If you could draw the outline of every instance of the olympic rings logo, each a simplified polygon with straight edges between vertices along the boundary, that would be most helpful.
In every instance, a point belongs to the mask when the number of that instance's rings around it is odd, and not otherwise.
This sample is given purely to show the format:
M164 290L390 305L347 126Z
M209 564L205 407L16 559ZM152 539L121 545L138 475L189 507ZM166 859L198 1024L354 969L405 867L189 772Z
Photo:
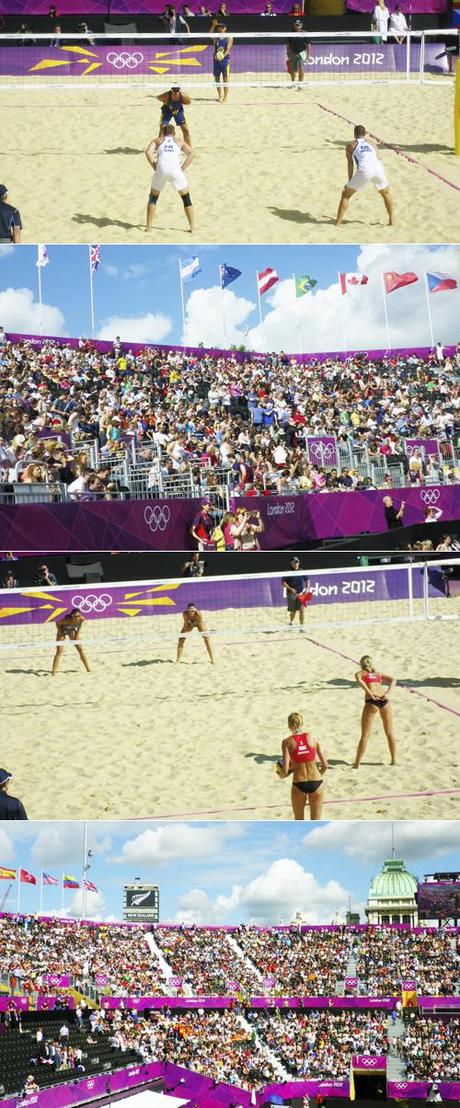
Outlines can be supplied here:
M74 596L72 599L72 603L73 607L78 608L81 612L86 613L92 612L101 613L105 611L112 603L112 596L108 594L92 594L85 596Z
M361 1065L365 1067L371 1068L375 1067L378 1063L378 1059L374 1058L365 1057L360 1060L360 1065Z
M439 499L440 495L440 491L437 489L425 489L420 492L420 496L422 500L426 505L433 506L436 504Z
M401 1082L399 1083L395 1083L394 1087L397 1089L403 1090L407 1088L408 1087L408 1083L406 1082Z
M313 442L309 447L310 457L321 461L335 458L335 447L333 443L325 444L318 442Z
M147 506L144 511L144 520L151 532L159 531L164 532L170 523L171 517L171 513L168 505L161 506L157 505L154 507Z
M88 1090L89 1089L92 1089L95 1085L95 1081L94 1079L90 1079L86 1082Z
M143 53L137 52L129 53L125 51L120 53L112 52L108 53L105 60L116 69L135 69L143 62L144 58Z

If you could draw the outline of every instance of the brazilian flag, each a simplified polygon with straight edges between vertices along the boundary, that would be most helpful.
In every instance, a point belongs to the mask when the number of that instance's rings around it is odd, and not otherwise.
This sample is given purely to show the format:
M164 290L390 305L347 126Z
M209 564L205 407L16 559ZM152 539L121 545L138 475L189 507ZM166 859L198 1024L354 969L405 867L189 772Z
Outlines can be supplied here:
M318 284L317 280L307 275L299 276L295 275L295 287L296 297L298 298L304 295L311 290Z

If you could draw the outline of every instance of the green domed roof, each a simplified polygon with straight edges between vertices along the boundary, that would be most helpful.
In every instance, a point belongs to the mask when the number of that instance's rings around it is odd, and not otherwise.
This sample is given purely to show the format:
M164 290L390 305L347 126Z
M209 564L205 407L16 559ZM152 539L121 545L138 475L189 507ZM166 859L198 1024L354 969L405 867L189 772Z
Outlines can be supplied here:
M379 874L372 880L369 892L369 899L386 899L391 900L403 897L414 898L417 887L417 879L407 870L404 862L400 859L393 858L385 861Z

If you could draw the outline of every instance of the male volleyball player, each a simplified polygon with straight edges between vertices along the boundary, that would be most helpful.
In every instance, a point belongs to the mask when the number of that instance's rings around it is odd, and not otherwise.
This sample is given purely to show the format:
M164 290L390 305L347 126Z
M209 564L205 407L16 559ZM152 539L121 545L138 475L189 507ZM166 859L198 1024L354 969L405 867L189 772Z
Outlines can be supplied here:
M194 156L191 147L184 141L175 139L175 128L173 124L168 124L162 128L162 135L151 142L145 152L147 160L154 170L147 209L146 231L151 230L156 210L157 201L166 183L170 182L182 198L185 212L190 232L194 231L194 213L189 191L185 170L190 164ZM181 163L181 153L186 154L185 161Z
M354 139L346 145L346 154L349 180L342 192L336 219L336 226L340 226L349 205L349 201L356 192L361 190L371 183L375 185L384 202L388 217L388 226L393 225L393 205L389 187L383 166L377 156L375 144L366 133L366 127L357 124L354 128Z
M216 86L218 100L223 103L227 100L229 89L230 63L230 56L233 45L233 38L226 34L226 25L221 22L216 25L215 30L218 36L214 42L213 53L213 74Z
M191 147L191 138L185 115L184 107L191 104L191 98L180 90L180 86L173 86L170 90L156 97L162 103L160 123L160 130L158 138L162 137L164 127L169 124L173 124L180 127L182 132L183 138L187 145Z
M60 620L56 622L57 635L56 636L57 645L53 661L52 670L53 677L57 674L61 664L64 647L60 644L67 638L73 642L86 671L89 672L90 668L85 652L79 641L81 629L85 618L78 609L72 609Z
M197 629L202 635L211 664L214 664L213 654L209 636L205 634L206 630L202 613L196 607L193 603L189 603L183 614L183 623L178 641L176 662L180 662L181 660L185 644L185 635L189 634L193 629Z

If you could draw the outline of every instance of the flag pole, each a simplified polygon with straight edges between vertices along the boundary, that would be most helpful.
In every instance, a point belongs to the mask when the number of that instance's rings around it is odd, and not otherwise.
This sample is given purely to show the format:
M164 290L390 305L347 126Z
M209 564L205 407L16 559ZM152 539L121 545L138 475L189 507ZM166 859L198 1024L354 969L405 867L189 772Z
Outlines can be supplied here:
M20 881L21 868L19 868L17 875L17 912L19 915L20 907L20 893L21 879Z
M181 298L182 318L183 328L183 332L182 336L184 342L185 340L185 306L183 285L182 272L182 268L180 258L178 260L179 278Z
M61 878L61 912L63 915L64 909L64 876L62 873Z
M383 300L384 308L385 324L386 332L387 348L386 352L388 353L391 351L389 326L387 306L387 295L383 273L381 274L382 278Z
M40 873L40 886L39 907L39 913L41 914L43 907L43 870L41 870Z
M428 280L427 271L424 271L424 276L425 292L429 325L430 336L431 340L431 347L434 348L435 344L434 339L434 335L432 322L432 318L429 295Z
M303 354L303 345L302 330L301 326L300 317L296 311L296 320L297 330L298 344L299 348L298 352L300 355ZM293 273L292 276L294 292L294 302L297 307L296 281L295 273Z
M256 281L258 301L259 319L261 340L262 352L265 352L265 340L263 319L262 312L261 298L259 286L258 275L256 270Z
M341 286L340 273L341 272L337 271L338 281L338 288L340 308L340 313L342 326L344 346L344 353L348 353L348 344L344 310L343 301L343 294Z
M41 260L39 254L40 248L41 247L37 246L38 256L37 254L38 267L38 282L39 304L39 324L40 336L44 335L43 334L43 323L42 300L42 269Z
M87 866L88 840L88 823L85 819L84 824L83 860L83 870L82 891L83 895L82 899L83 913L83 919L86 920L87 896L86 884Z
M93 279L93 275L91 261L91 245L88 245L88 255L89 271L90 293L91 322L92 337L94 338L95 334L95 313L94 302Z
M227 334L226 330L225 307L225 301L224 288L222 284L222 268L223 267L219 266L219 275L221 294L221 305L222 317L223 339L223 345L224 349L227 349Z

